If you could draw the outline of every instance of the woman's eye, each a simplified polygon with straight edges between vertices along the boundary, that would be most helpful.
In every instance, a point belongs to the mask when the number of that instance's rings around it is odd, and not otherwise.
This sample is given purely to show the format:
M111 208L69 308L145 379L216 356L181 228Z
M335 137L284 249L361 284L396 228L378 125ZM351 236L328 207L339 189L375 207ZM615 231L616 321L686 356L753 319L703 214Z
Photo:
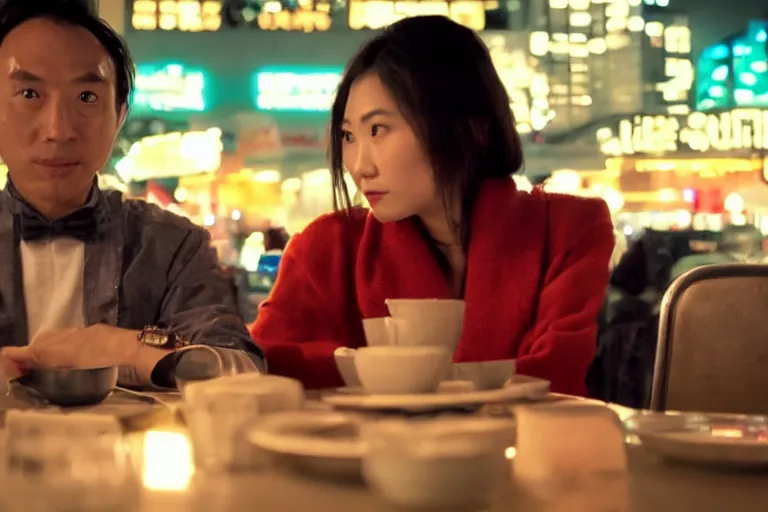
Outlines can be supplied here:
M386 129L385 125L380 125L376 124L371 126L371 136L375 137L382 134Z
M353 138L351 133L347 131L342 131L341 133L342 141L348 143L352 142Z
M89 91L86 91L81 93L79 97L80 101L81 101L85 103L91 103L95 102L97 98L95 94Z

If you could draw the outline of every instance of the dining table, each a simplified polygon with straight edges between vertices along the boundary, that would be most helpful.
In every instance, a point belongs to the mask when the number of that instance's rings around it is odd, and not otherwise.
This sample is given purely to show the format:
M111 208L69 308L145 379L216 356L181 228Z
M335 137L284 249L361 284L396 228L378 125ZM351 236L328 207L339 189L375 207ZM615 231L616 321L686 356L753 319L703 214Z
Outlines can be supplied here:
M260 511L291 512L357 511L376 512L407 510L387 503L366 487L361 476L336 477L303 472L278 460L246 472L208 472L195 470L191 454L191 443L178 414L181 396L174 392L131 397L126 395L111 398L99 406L62 411L67 414L100 412L119 416L126 426L126 435L136 456L142 484L137 512L195 511L216 512ZM628 443L626 447L628 470L624 473L573 481L553 481L547 489L534 492L511 479L484 510L488 512L514 511L601 512L639 511L754 512L768 510L768 472L715 470L661 460L639 445ZM632 409L602 402L589 401L610 408L623 420L635 413ZM320 409L329 408L321 400L323 392L308 393L307 407ZM545 402L584 402L584 399L549 393ZM512 468L515 462L513 455L508 457ZM14 406L6 401L2 407Z
M513 511L520 512L548 511L569 512L673 511L724 512L728 511L757 512L766 510L768 495L768 475L715 472L665 463L645 454L639 446L629 450L629 472L625 479L598 480L582 486L560 489L546 497L534 496L510 482L509 487L497 497L492 505L484 510L491 512ZM160 512L197 501L199 509L213 512L268 511L307 511L328 512L346 510L381 512L408 510L387 504L368 490L362 482L340 482L309 477L279 468L270 468L257 473L211 477L200 496L191 495L192 499L179 495L148 492L144 497L142 512Z

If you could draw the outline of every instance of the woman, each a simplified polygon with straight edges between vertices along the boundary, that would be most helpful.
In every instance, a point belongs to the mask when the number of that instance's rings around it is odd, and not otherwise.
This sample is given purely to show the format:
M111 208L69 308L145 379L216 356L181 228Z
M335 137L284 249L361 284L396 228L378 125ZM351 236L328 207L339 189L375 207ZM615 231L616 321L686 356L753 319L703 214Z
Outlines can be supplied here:
M470 361L517 358L520 373L551 379L553 391L584 395L586 371L595 351L596 319L608 280L609 262L614 242L608 209L602 201L573 197L517 192L511 177L522 165L521 145L506 93L482 41L470 30L437 15L406 19L393 25L363 47L347 67L332 108L330 157L338 211L315 220L303 233L294 236L283 256L277 282L252 329L253 338L265 349L271 372L298 378L311 388L342 385L332 353L339 346L365 346L361 319L387 316L385 298L463 298L466 302L464 332L453 360ZM350 207L343 173L348 171L371 205L371 210Z

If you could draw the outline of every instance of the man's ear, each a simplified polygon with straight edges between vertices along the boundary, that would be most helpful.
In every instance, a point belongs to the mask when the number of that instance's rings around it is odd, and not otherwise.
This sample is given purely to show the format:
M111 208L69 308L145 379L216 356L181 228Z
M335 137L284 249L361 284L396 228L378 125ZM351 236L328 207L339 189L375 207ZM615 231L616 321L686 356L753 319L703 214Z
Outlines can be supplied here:
M122 105L119 111L119 116L118 121L117 132L119 133L122 129L124 125L127 115L128 109L127 104L123 104L125 105Z

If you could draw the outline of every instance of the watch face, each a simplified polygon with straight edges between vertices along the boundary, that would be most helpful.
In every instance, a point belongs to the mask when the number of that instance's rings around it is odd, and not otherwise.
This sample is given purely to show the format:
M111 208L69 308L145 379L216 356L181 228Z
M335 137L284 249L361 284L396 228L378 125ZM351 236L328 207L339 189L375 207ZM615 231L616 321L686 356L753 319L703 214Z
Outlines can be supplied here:
M159 347L165 346L168 342L168 336L164 333L156 331L150 331L145 333L143 340L145 344L150 346Z

